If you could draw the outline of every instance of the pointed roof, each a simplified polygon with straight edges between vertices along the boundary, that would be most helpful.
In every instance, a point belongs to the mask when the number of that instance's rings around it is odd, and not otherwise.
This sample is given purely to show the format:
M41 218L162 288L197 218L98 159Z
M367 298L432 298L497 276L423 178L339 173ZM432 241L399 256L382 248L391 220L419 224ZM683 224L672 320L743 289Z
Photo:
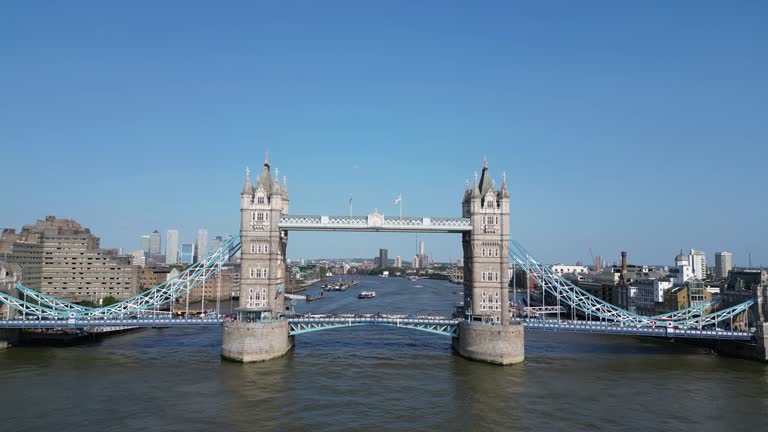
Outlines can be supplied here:
M507 188L506 179L506 173L505 171L502 175L502 185L499 193L502 198L509 198L509 193Z
M487 161L484 160L484 162L479 185L481 195L485 195L488 191L493 189L490 177L488 173L488 168Z
M258 179L255 188L261 187L267 195L270 195L272 190L272 181L269 162L268 157L268 153L267 155L262 172Z
M472 189L471 193L471 197L478 197L480 196L480 192L478 186L477 180L478 176L476 171L474 177Z
M241 194L252 194L253 192L251 183L250 178L250 172L249 168L246 168L246 174L244 183L243 188Z

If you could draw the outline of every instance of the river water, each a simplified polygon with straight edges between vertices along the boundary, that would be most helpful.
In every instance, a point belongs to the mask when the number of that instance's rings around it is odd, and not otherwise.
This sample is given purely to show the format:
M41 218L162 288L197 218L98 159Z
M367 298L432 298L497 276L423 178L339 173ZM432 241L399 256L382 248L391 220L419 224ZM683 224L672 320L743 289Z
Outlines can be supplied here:
M701 349L669 342L620 336L576 335L529 332L526 336L526 362L517 366L499 367L468 361L452 354L448 337L411 330L386 327L359 327L324 331L296 336L296 348L283 358L259 364L235 364L220 360L221 328L185 328L149 329L72 347L14 347L0 352L0 431L310 431L357 430L361 431L500 430L516 431L677 430L715 431L768 430L768 367L762 364L719 357ZM327 293L324 300L296 305L299 312L326 313L337 312L430 313L448 315L460 297L458 287L443 281L363 278L360 285L343 293ZM355 294L362 290L376 290L376 299L359 300Z

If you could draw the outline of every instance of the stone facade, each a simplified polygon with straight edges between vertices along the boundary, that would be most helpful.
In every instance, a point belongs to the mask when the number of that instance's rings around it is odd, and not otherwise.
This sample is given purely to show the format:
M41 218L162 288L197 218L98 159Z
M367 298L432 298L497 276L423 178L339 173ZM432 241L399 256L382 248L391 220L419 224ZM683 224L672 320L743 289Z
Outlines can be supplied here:
M227 360L246 363L251 362L265 361L283 356L293 347L294 337L289 335L289 328L287 320L270 322L252 322L230 321L225 322L222 350L222 357Z
M508 278L509 222L509 195L504 176L500 190L496 191L489 175L487 163L484 163L479 185L476 177L471 190L467 187L465 191L462 206L463 217L470 218L473 231L462 234L462 242L464 258L464 303L466 311L471 311L471 320L476 321L492 322L508 326L510 318L508 296Z
M495 325L486 325L474 323L460 322L458 336L453 338L453 348L456 353L468 359L501 365L510 365L524 361L524 327L518 324L505 326Z
M502 365L518 363L524 361L524 332L523 325L510 325L508 257L510 230L509 224L510 206L505 174L498 192L490 178L487 163L484 163L479 183L476 175L471 190L467 184L462 203L462 216L471 219L472 231L462 234L462 242L464 257L464 308L467 320L460 323L457 336L453 340L453 348L460 355L469 359Z
M253 187L248 170L241 194L240 254L239 291L239 307L237 311L237 321L227 321L224 326L222 355L225 359L244 362L262 361L282 356L293 347L293 337L289 336L288 323L283 317L286 311L284 299L286 280L286 268L285 255L288 239L287 232L279 229L280 216L288 211L289 202L285 178L282 186L278 183L277 169L273 180L268 158L256 183Z
M278 226L281 214L287 213L289 201L285 185L281 188L277 178L273 179L270 170L269 160L265 160L262 173L255 186L251 187L250 176L246 178L241 195L241 215L240 296L239 305L241 309L266 310L273 318L284 314L284 293L286 268L285 253L288 239L287 232L280 230Z

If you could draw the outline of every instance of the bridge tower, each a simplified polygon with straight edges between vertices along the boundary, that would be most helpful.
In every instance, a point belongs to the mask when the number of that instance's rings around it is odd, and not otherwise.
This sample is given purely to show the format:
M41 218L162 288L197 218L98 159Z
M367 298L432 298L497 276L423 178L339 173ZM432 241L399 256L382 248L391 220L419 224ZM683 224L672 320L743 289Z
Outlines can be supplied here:
M281 214L288 212L289 200L285 178L281 187L276 169L274 179L267 156L262 172L255 185L251 185L250 172L246 170L246 176L241 195L240 213L241 217L240 232L241 248L240 255L240 295L236 321L225 322L222 356L227 359L244 362L269 360L283 355L293 347L293 337L289 336L288 322L284 318L286 312L284 298L286 271L285 255L288 237L286 231L281 231L278 226Z
M501 187L497 190L489 174L487 162L485 160L479 182L476 173L471 190L467 183L462 203L462 216L470 219L472 230L461 235L464 257L464 296L465 320L460 323L458 335L453 341L454 349L461 355L470 359L499 364L511 364L520 362L524 360L523 325L510 325L510 313L508 289L509 275L508 255L510 234L509 220L510 212L510 198L506 183L506 175L502 176Z

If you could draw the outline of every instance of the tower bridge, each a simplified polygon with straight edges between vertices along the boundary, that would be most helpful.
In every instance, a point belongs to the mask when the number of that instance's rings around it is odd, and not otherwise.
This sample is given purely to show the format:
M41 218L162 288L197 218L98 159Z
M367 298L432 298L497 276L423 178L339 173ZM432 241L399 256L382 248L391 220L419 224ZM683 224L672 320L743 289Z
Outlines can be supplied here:
M701 305L653 317L638 315L608 303L582 290L537 259L519 243L510 238L510 197L504 175L498 188L493 184L485 161L479 177L465 187L461 203L461 217L387 217L377 212L362 216L290 215L287 182L272 174L269 160L265 160L262 171L253 184L248 169L240 196L240 233L176 276L150 290L113 305L95 308L72 304L16 284L17 295L0 290L0 301L17 315L0 321L0 330L27 328L54 328L223 326L222 357L243 362L267 360L281 356L293 347L295 335L338 328L379 325L427 332L450 337L455 351L466 358L498 364L510 364L524 361L524 331L613 334L673 338L690 338L712 342L712 347L724 351L732 349L747 357L768 361L765 318L768 314L768 303L763 300L768 293L757 290L750 300L707 315ZM464 257L463 302L466 315L461 318L346 315L300 316L291 313L285 304L286 254L290 231L343 231L460 233ZM235 317L175 318L150 314L161 306L177 300L220 271L225 263L239 251L240 255L240 300ZM564 303L585 320L520 319L511 317L507 275L510 260L526 271L542 289L558 298L557 311ZM739 331L721 325L748 313L754 323L754 329Z

